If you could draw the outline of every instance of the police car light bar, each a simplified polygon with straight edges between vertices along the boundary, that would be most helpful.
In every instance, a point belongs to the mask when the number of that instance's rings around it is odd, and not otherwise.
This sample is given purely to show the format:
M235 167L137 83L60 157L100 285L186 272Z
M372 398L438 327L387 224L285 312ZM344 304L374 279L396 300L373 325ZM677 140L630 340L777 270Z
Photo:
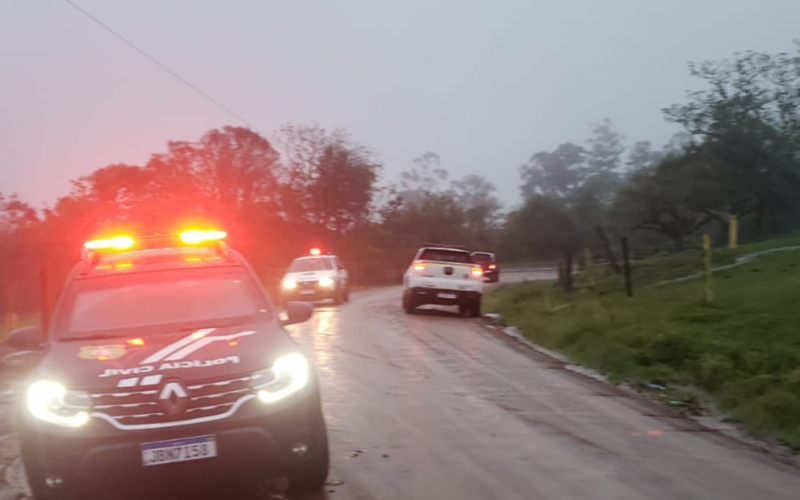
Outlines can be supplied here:
M320 256L321 254L322 253L320 248L318 248L314 247L316 248L311 248L309 253L313 256Z
M214 230L201 230L194 229L181 232L179 236L182 242L189 245L196 245L209 242L218 241L226 239L227 235L226 231Z
M126 250L131 248L134 246L135 242L132 237L123 235L113 237L93 240L88 241L84 243L84 248L88 250L99 250L103 249L114 250Z

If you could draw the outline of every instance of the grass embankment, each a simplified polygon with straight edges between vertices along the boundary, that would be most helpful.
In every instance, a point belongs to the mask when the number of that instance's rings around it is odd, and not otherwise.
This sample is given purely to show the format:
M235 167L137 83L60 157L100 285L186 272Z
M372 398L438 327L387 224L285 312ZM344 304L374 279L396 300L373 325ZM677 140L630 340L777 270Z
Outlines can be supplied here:
M504 322L515 326L537 344L563 352L576 362L601 371L614 380L645 386L655 384L669 387L663 394L665 399L691 406L702 400L725 411L748 431L757 436L777 438L795 448L800 448L800 251L787 251L763 255L748 263L714 273L714 303L704 304L703 282L701 278L653 286L657 283L702 271L702 252L690 251L681 254L651 258L634 266L634 298L624 297L622 277L597 269L592 290L585 275L579 279L578 290L567 294L551 283L535 282L503 287L486 298L487 310L501 314ZM714 252L713 266L733 263L736 257L773 248L800 244L799 236L742 247L736 251L722 250Z

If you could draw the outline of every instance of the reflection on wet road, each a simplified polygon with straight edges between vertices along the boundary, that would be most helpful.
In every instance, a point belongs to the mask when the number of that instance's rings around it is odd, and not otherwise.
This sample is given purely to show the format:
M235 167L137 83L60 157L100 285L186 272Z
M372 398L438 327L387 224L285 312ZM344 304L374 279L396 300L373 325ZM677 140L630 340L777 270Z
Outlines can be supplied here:
M329 479L343 483L328 488L325 498L393 500L398 499L616 499L796 499L800 480L796 469L774 463L713 432L704 432L694 423L647 402L631 399L612 387L568 373L550 359L522 349L484 328L480 320L458 317L447 307L409 316L401 312L399 288L362 292L345 306L319 306L311 322L289 327L293 336L316 358L331 438L333 468Z

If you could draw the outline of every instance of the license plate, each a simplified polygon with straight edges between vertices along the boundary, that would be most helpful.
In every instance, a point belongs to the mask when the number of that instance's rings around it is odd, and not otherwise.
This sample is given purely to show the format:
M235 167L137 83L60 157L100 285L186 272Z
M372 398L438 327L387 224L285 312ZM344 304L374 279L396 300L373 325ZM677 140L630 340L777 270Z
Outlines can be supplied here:
M143 443L140 446L142 457L142 462L144 466L151 466L171 463L191 461L216 457L217 453L215 437L212 435L203 436L157 442Z
M301 295L312 295L315 293L314 290L310 289L302 289L304 290L300 290L299 293Z
M447 299L455 299L457 298L457 294L447 293L440 293L436 296L438 296L438 298Z

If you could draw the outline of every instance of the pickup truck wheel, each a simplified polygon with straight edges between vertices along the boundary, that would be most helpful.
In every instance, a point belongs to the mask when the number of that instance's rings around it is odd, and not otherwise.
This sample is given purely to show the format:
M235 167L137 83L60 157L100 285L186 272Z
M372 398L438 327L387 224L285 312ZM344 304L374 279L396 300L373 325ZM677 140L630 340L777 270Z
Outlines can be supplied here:
M414 314L416 306L414 299L411 297L410 293L406 292L403 296L402 302L402 306L406 314Z
M472 317L481 317L481 297L472 300L471 306L469 309L469 315Z

